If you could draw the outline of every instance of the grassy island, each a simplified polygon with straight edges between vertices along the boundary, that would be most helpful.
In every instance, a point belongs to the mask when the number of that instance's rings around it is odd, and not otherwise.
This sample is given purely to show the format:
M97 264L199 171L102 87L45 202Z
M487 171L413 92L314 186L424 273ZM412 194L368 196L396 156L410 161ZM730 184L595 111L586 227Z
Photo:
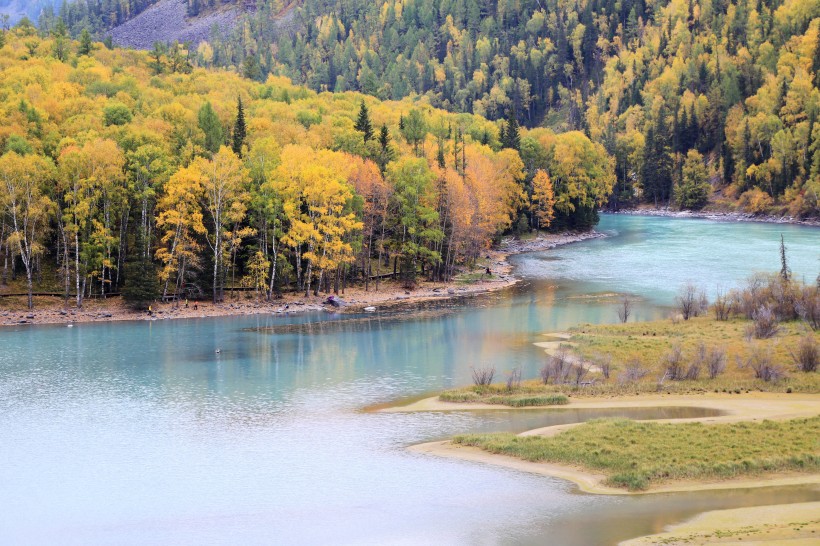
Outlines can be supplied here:
M706 425L702 423L656 423L625 420L596 420L579 425L553 436L520 436L504 433L456 436L453 443L477 447L494 454L508 455L529 461L581 466L584 470L605 474L605 485L637 491L659 483L681 480L714 481L776 473L816 473L820 467L820 417L784 421L742 422L728 424Z

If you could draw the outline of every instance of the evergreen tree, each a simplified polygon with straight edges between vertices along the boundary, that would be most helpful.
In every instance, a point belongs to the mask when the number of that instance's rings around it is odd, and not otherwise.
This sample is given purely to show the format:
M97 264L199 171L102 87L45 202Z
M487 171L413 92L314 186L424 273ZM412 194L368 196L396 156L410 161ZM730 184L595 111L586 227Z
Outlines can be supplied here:
M134 247L134 251L127 259L125 265L125 283L122 290L122 295L125 302L134 309L147 309L151 301L155 300L160 294L160 289L154 264L150 256L145 256L139 249L143 249L145 237L140 228L137 237L137 241Z
M78 55L83 56L87 56L91 54L93 47L91 36L87 28L84 28L80 36L80 43L78 49Z
M205 102L199 110L198 115L198 123L199 127L203 132L205 136L204 146L206 150L212 153L216 153L223 144L225 140L223 127L213 108L209 102Z
M54 57L61 61L65 61L67 54L68 30L62 18L58 18L52 34L54 41L52 47Z
M358 131L363 133L364 142L366 142L373 138L373 128L369 116L369 112L363 99L360 105L359 113L354 128Z
M787 261L786 250L783 234L781 234L780 252L781 266L780 277L785 281L789 281L791 276L791 271L789 267Z
M382 175L384 175L388 164L394 157L394 152L390 144L391 138L388 129L386 125L382 125L380 131L378 140L379 144L379 150L378 165Z
M242 148L244 144L246 136L246 125L242 101L240 96L238 97L236 121L235 121L233 134L232 149L234 153L241 158L242 156Z
M506 131L502 129L501 138L501 148L511 148L514 150L521 150L521 135L518 123L518 117L515 113L515 110L510 110L510 113L507 119Z
M520 132L518 120L514 110L510 110L509 116L506 125L506 129L502 134L502 148L510 148L519 151L520 149Z
M150 65L156 75L161 74L164 70L163 56L165 55L167 47L161 42L155 42L151 51L149 52L149 56L152 60Z

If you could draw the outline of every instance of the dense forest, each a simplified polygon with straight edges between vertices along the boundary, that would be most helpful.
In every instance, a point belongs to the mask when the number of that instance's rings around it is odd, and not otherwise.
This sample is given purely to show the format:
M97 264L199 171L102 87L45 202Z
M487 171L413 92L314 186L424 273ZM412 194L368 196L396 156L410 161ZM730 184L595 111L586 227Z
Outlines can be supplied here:
M500 233L531 228L589 228L613 188L615 163L602 147L577 130L558 134L546 128L519 129L514 118L500 124L472 114L456 114L433 108L422 98L384 101L354 92L317 93L277 75L258 83L229 70L194 68L182 46L146 52L107 48L84 33L79 41L68 40L63 24L46 36L27 23L0 34L0 255L3 261L0 284L21 275L29 285L56 287L80 306L86 296L118 292L139 303L159 295L221 299L224 287L244 285L269 298L288 288L304 291L336 290L347 282L377 283L379 274L394 274L410 286L418 279L449 279L457 265L473 262Z
M215 29L210 40L190 48L190 61L200 66L231 67L260 83L270 74L283 75L316 91L359 91L387 101L422 95L434 107L500 120L512 117L526 127L548 127L558 132L580 130L616 159L616 187L607 204L614 209L644 203L698 210L711 201L721 208L795 216L817 216L820 211L820 129L816 122L820 105L820 3L810 0L580 0L388 0L380 3L361 0L260 0L242 3L256 6L225 35ZM100 37L104 34L103 13L126 14L143 9L150 0L109 0L79 3L60 12L75 36L89 20ZM236 0L187 0L188 14L195 15ZM54 16L43 20L41 28L54 27Z
M816 123L820 97L820 4L814 0L584 0L384 0L305 0L297 10L282 0L266 0L227 36L217 36L199 48L196 60L203 65L233 66L259 81L269 73L284 75L317 91L359 91L387 100L423 94L433 106L452 111L474 113L496 121L513 116L524 126L546 126L558 131L579 130L603 146L617 161L617 186L609 205L616 207L644 202L700 209L715 189L714 199L753 212L817 216L820 190L820 126ZM280 20L290 16L289 32L282 32Z

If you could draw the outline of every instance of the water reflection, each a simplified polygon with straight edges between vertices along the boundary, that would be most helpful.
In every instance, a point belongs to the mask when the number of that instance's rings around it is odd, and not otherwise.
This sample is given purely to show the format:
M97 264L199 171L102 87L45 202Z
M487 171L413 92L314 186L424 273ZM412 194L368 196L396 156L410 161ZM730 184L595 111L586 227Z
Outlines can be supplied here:
M563 330L577 323L616 321L613 301L593 295L628 292L641 297L637 318L661 317L674 294L668 290L681 278L707 270L734 280L763 264L771 246L775 260L781 225L741 231L731 225L697 224L697 239L685 239L679 245L709 245L703 253L715 261L705 269L681 248L672 265L659 249L680 235L679 222L605 218L602 227L618 235L554 251L550 260L524 256L515 259L527 280L507 291L462 301L426 303L422 318L405 313L350 318L321 314L102 324L0 330L0 505L0 535L8 543L271 543L305 544L324 543L382 544L387 543L519 543L608 544L710 508L818 499L817 490L778 490L771 493L718 492L634 499L580 495L566 482L487 466L408 454L403 446L468 431L530 428L602 415L572 410L382 414L359 412L361 407L469 383L471 366L494 364L499 373L521 366L525 377L535 377L545 355L533 344L545 332ZM809 276L816 267L820 231L803 228L786 232L793 270ZM730 267L716 256L749 255Z

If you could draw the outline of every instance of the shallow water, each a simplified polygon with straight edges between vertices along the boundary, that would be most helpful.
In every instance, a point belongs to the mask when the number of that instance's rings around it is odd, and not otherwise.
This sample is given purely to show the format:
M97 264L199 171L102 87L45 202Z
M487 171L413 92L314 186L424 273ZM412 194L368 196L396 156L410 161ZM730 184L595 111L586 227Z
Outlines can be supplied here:
M514 259L527 281L511 290L462 302L437 305L422 318L408 316L344 317L323 314L78 325L74 327L22 327L0 330L0 539L3 543L232 544L236 543L441 544L511 543L604 544L650 532L706 509L820 499L817 488L786 488L625 498L578 494L569 482L487 466L408 453L403 446L471 431L529 428L599 416L571 410L389 414L362 412L360 408L469 382L470 366L494 363L501 372L521 365L525 377L534 377L544 353L532 345L542 334L583 322L609 322L616 318L613 300L590 296L625 291L641 297L638 317L663 316L679 285L689 279L721 278L726 285L738 282L755 268L779 270L779 235L784 232L794 274L812 279L818 270L820 229L758 224L732 224L663 218L605 217L600 228L613 236Z

